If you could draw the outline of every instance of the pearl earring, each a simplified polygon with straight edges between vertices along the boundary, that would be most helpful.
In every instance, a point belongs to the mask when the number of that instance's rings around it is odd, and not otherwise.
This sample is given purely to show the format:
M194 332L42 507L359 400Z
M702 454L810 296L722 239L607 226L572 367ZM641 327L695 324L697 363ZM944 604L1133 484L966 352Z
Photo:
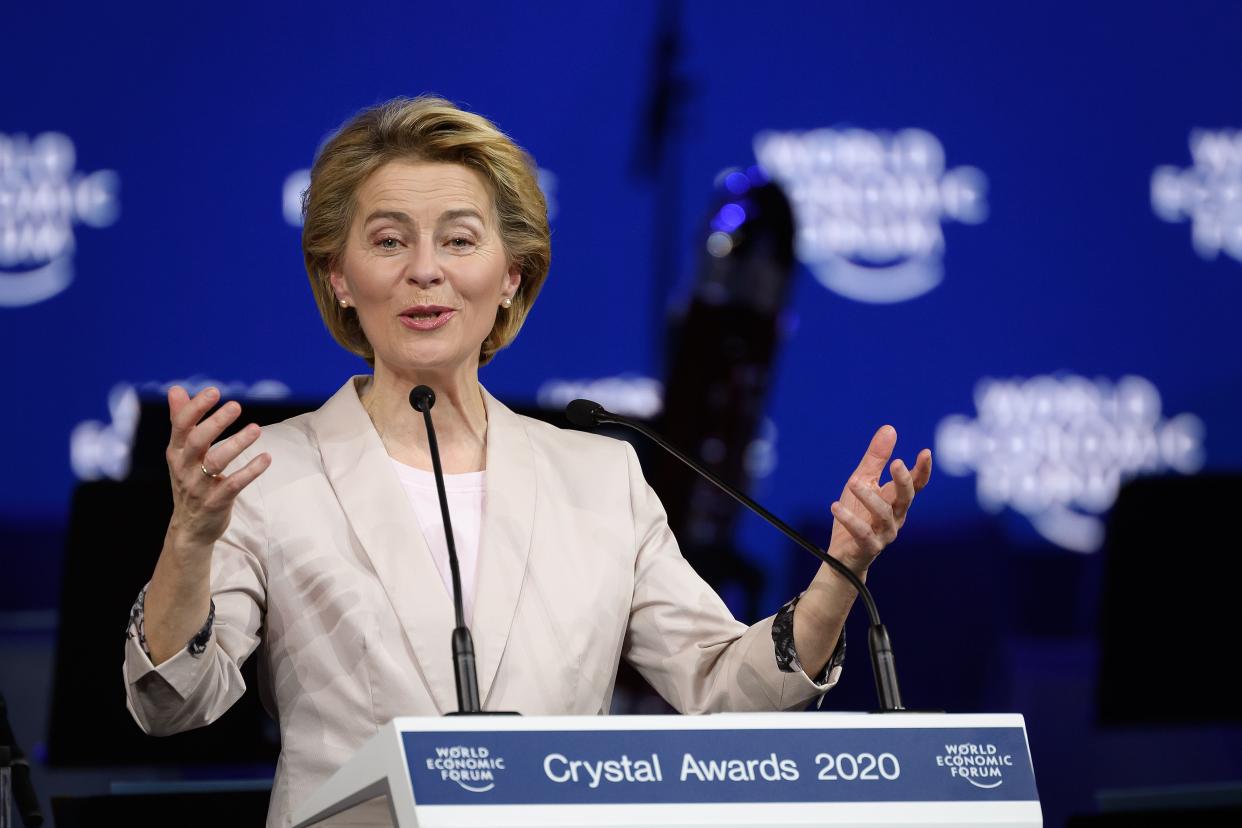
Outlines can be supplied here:
M512 305L512 298L507 296L501 301L501 306L506 309L509 309Z
M338 300L341 308L347 308L349 307L349 303L345 300L341 299L342 300Z

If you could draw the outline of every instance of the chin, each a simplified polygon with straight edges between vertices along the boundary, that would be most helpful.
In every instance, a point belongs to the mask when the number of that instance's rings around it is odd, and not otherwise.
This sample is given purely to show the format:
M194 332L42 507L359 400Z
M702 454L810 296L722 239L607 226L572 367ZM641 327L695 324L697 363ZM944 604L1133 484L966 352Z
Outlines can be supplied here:
M377 354L377 364L381 361L396 373L437 371L435 372L457 371L473 367L477 369L477 349L471 354L463 354L460 350L430 347L420 347L416 349L407 349L397 355L395 359L382 359Z

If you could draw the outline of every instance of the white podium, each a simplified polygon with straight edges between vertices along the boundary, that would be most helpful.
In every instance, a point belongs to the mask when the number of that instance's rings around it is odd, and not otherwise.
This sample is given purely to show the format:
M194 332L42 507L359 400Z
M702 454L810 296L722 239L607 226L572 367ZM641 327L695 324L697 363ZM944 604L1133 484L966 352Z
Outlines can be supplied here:
M294 813L294 826L392 826L396 828L577 826L593 828L631 826L939 826L1043 826L1023 717L1016 714L933 714L775 713L698 716L512 717L397 718L388 724Z

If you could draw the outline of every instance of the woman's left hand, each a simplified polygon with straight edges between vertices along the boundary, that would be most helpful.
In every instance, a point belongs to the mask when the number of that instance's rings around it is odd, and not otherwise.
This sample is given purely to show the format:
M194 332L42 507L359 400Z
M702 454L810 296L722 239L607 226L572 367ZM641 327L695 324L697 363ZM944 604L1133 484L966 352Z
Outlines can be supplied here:
M864 581L871 564L884 548L894 540L903 524L915 494L927 484L931 471L931 452L927 448L920 452L912 472L900 458L889 465L892 479L880 487L879 479L893 452L897 437L896 431L886 424L875 433L862 460L847 482L840 499L831 505L834 521L828 552ZM793 637L800 663L808 676L819 676L831 657L856 594L853 587L832 568L824 563L794 608Z
M905 520L914 497L929 481L932 465L931 450L923 449L917 456L914 469L910 470L901 459L894 460L889 467L892 479L880 487L879 479L894 450L897 437L894 427L884 425L877 431L860 463L847 482L839 500L830 506L834 521L828 552L861 577L884 548L895 539Z

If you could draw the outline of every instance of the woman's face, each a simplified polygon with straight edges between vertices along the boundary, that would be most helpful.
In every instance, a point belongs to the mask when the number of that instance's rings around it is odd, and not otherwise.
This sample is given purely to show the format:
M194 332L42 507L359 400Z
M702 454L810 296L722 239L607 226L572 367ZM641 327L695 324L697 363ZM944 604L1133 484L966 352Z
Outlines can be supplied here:
M502 299L514 296L521 278L518 269L509 265L498 229L493 200L480 174L462 165L436 162L392 161L375 171L358 190L356 213L343 257L330 279L337 296L355 308L362 327L374 351L377 371L388 370L398 374L477 371L480 345L492 329Z

